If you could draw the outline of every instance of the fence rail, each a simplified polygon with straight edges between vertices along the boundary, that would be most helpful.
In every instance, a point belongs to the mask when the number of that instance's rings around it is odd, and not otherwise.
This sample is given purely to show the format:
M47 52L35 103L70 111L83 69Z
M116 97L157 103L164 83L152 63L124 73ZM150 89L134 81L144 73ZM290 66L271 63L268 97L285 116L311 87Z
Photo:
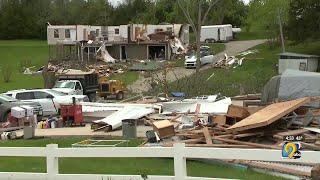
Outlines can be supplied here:
M30 179L34 180L38 179L59 180L67 180L75 179L80 180L85 179L96 180L128 180L139 180L144 179L139 175L114 175L92 174L59 174L58 158L67 157L165 157L174 159L174 176L164 176L148 175L148 179L160 180L164 179L181 180L198 180L202 179L207 180L211 180L215 178L191 177L187 177L186 158L209 159L221 159L228 160L235 159L254 160L267 161L288 162L311 163L320 163L320 152L316 151L302 151L302 155L300 159L285 159L281 158L281 150L257 149L220 148L198 147L185 147L185 144L178 143L171 147L119 147L97 148L58 148L58 144L50 144L45 147L4 147L0 148L0 156L33 157L46 157L47 173L35 173L13 172L0 172L0 179L19 179L23 180Z

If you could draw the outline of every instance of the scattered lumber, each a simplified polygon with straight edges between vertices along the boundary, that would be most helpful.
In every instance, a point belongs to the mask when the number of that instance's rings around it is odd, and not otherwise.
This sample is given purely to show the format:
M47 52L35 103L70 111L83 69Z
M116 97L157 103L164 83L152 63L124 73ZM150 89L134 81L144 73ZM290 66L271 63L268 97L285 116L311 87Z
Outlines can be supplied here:
M302 148L306 148L311 150L320 151L320 146L317 145L304 142L300 142L302 146Z
M208 127L204 127L203 129L203 133L206 140L206 144L212 144L212 138L210 133L209 132Z
M310 131L306 129L298 129L296 130L292 130L283 132L277 133L275 135L283 137L288 136L292 136L304 134L305 133Z
M293 111L301 106L306 104L310 102L310 98L306 97L295 100L277 103L272 104L268 106L253 114L239 122L238 122L226 130L235 131L241 131L266 126L278 120L282 117Z
M260 100L261 98L261 93L257 93L259 94L254 94L240 95L232 97L230 98L233 100Z
M230 105L228 110L227 115L229 117L243 119L249 116L250 114L246 108L239 106L234 105Z
M226 116L224 115L217 115L219 116L215 116L213 119L213 122L218 124L219 125L225 125L226 123Z
M271 145L259 144L257 143L247 142L236 140L226 139L217 137L213 137L213 140L216 140L228 143L237 144L243 145L247 145L253 147L259 148L274 149L280 149L282 148L274 145Z
M174 135L175 133L173 124L168 120L160 120L162 121L157 121L153 122L153 130L158 134L160 138L170 137Z

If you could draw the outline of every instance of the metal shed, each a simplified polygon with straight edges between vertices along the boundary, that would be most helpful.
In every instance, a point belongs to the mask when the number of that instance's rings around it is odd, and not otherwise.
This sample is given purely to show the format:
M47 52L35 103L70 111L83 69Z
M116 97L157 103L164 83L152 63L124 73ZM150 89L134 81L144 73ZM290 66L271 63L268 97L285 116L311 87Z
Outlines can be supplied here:
M318 68L318 64L319 56L313 55L301 54L289 52L284 52L286 53L280 53L279 56L279 65L278 70L279 74L281 74L287 69L292 69L296 70L313 72L317 72Z

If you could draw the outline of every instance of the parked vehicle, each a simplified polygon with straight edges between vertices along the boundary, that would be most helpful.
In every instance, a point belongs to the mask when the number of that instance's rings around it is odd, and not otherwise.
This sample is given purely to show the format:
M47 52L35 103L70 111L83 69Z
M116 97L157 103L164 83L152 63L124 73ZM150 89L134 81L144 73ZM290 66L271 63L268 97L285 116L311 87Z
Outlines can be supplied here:
M44 116L54 115L58 113L60 108L60 104L68 104L72 103L72 98L75 97L77 102L89 101L88 97L85 95L67 95L61 92L50 89L34 89L32 90L19 90L9 91L3 94L5 94L12 97L22 101L28 101L35 102L39 103L42 107Z
M230 24L226 24L224 25L216 25L202 26L201 29L201 36L200 41L203 42L207 43L222 42L228 42L228 41L233 39L233 34L232 25Z
M213 63L214 61L214 56L211 52L211 50L209 46L201 46L200 49L200 56L201 54L200 60L201 66L207 64ZM197 59L196 52L191 52L189 55L185 56L185 68L196 68L197 66Z
M55 90L63 93L67 95L86 95L88 96L90 101L95 101L96 97L96 92L99 90L98 75L94 70L89 72L85 72L77 70L69 70L69 71L58 73L57 76L58 79L53 88L53 90Z
M110 80L106 77L103 77L99 78L99 88L98 95L101 97L106 98L110 95L112 95L116 96L116 99L121 100L124 98L125 93L126 89L122 81L118 80Z
M0 94L0 122L6 122L10 116L11 112L11 108L14 107L29 106L33 107L35 114L37 114L39 120L40 118L41 120L43 113L43 112L42 108L40 104L36 102L29 102L27 101L23 102L3 94Z

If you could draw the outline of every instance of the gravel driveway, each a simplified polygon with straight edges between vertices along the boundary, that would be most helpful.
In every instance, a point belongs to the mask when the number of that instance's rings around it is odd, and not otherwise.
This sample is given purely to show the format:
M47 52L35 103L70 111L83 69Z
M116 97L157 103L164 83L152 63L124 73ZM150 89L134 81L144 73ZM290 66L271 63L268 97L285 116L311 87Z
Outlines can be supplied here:
M226 43L225 44L226 47L224 51L217 54L215 58L222 59L225 53L230 56L234 56L241 52L263 43L267 41L265 40L250 40L246 41L233 41ZM141 75L140 75L138 80L136 81L132 84L128 86L128 88L131 92L136 93L141 93L146 92L151 89L150 82L151 82L151 78L146 78ZM186 69L183 67L175 67L174 69L170 70L167 74L167 78L169 82L172 82L187 76L189 76L195 73L195 69ZM209 68L212 66L208 65L201 67L200 71L201 70L204 70ZM162 72L158 72L155 76L154 74L155 79L158 79L155 77L162 77Z

